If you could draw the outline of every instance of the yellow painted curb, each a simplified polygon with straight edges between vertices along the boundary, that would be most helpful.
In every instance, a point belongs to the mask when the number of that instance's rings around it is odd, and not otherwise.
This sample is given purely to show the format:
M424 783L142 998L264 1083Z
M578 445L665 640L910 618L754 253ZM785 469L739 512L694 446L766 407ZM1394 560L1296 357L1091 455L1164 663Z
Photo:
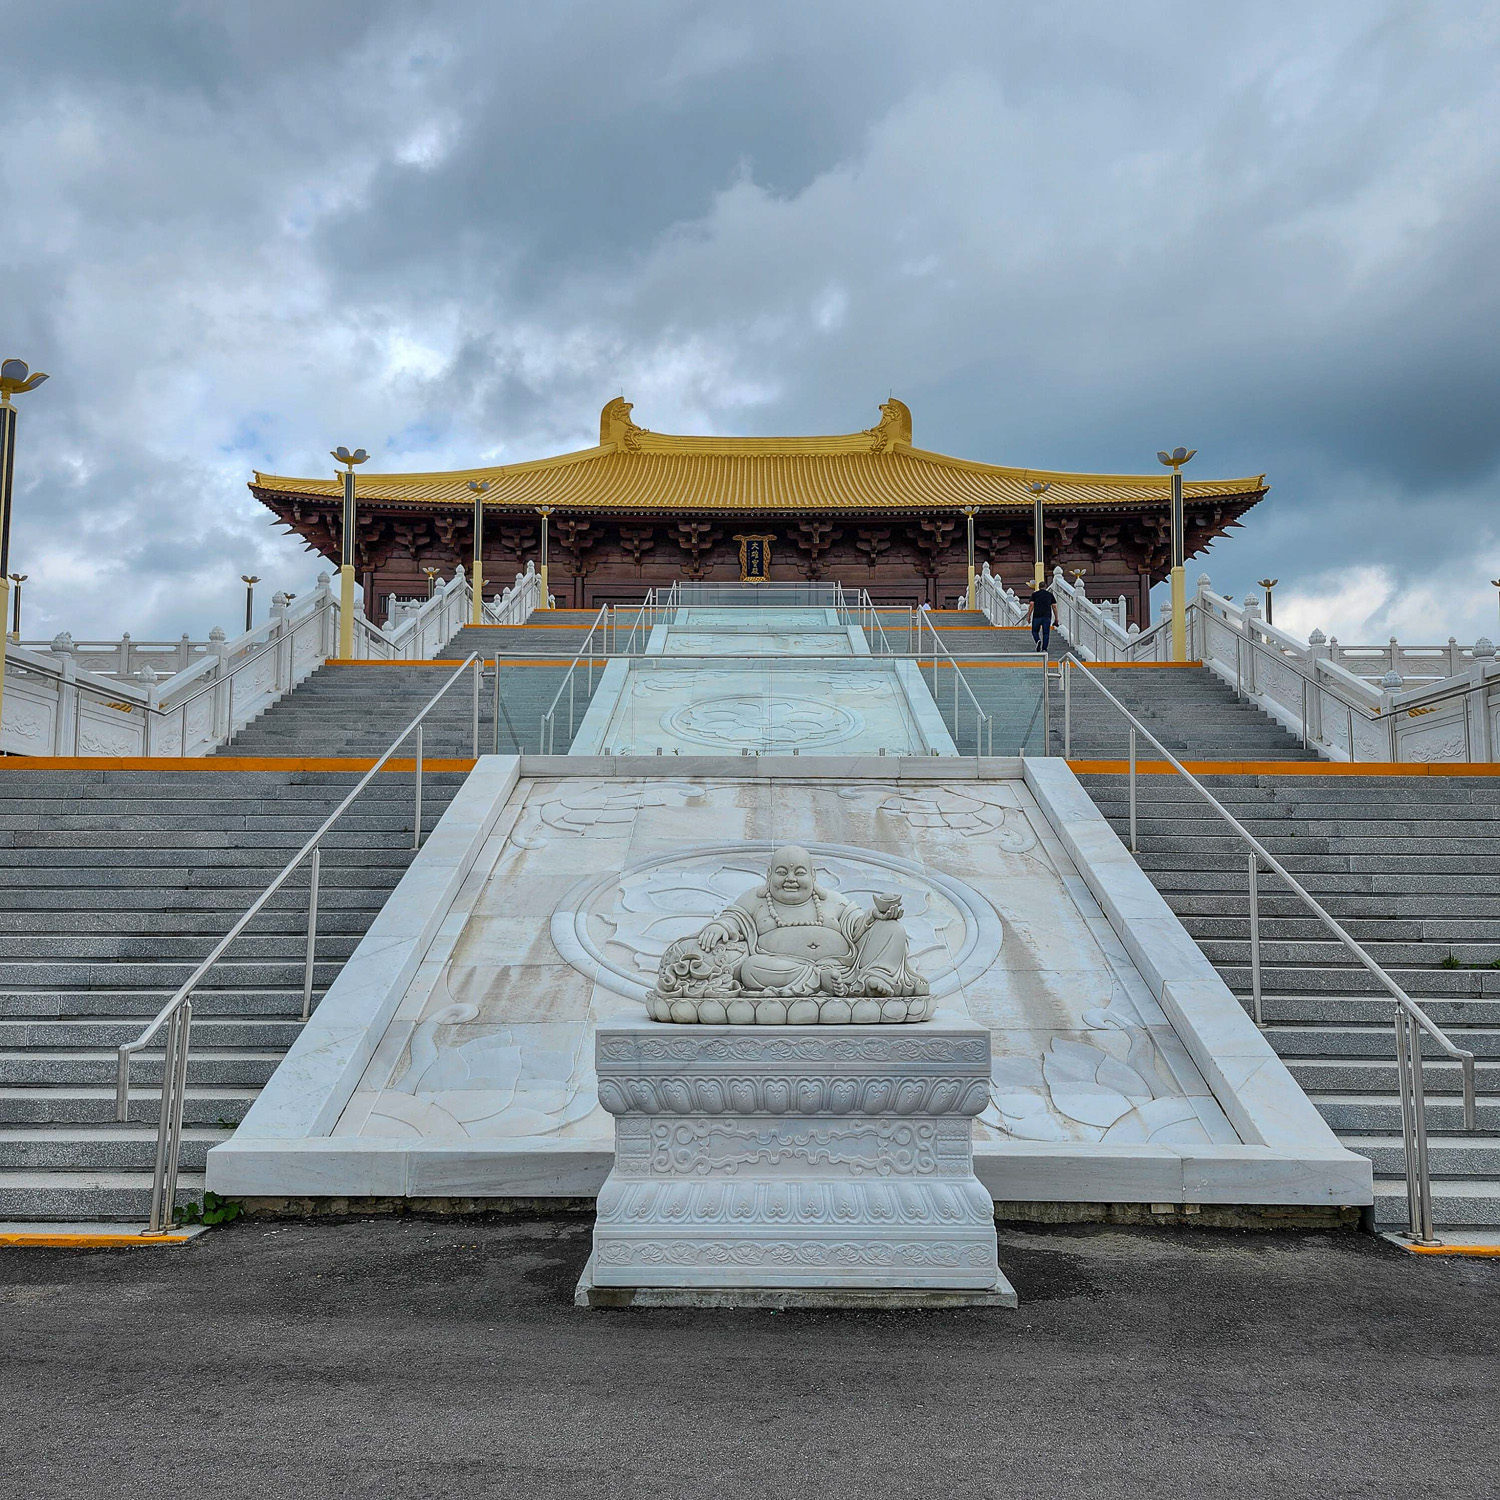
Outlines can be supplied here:
M0 1233L0 1248L130 1248L168 1246L178 1247L188 1244L196 1235L188 1233L143 1234L71 1233L50 1233L44 1232Z

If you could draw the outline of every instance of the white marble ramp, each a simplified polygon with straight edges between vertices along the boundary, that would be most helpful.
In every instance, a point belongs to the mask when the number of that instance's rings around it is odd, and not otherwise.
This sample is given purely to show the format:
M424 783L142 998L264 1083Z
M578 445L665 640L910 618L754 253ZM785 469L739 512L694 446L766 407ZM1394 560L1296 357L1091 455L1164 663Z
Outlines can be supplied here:
M992 1041L992 1101L975 1126L975 1170L997 1200L1301 1203L1369 1202L1369 1163L1343 1150L1060 762L819 759L816 770L789 757L645 759L487 757L478 768L236 1135L209 1155L209 1186L239 1196L565 1196L596 1194L611 1162L612 1120L598 1105L593 1034L600 1021L637 1016L663 950L758 881L772 846L793 841L812 850L823 882L865 903L875 891L901 893L914 963L949 1012L987 1027Z

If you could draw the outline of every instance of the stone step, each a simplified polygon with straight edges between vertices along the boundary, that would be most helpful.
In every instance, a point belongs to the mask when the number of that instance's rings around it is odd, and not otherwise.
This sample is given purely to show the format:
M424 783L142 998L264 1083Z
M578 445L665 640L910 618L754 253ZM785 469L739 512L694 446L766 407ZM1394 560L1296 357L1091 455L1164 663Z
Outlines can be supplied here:
M7 962L4 977L10 985L32 989L118 988L122 986L174 989L188 979L198 965L189 961L151 963L131 960L54 962L28 960ZM211 976L220 987L287 988L303 984L305 964L299 959L282 962L237 959L231 955L218 961ZM313 966L314 986L320 990L332 983L343 963L318 960Z
M24 937L0 932L0 972L10 973L11 963L49 958L54 962L94 963L103 960L164 961L182 959L196 962L206 956L215 944L212 936L180 935L159 931L130 934L101 934L79 933ZM305 933L266 933L259 930L258 919L251 929L236 938L228 951L232 958L242 961L253 959L288 960L305 957ZM316 948L318 961L328 963L346 961L359 941L358 935L325 932L320 922Z
M68 1171L0 1171L0 1220L83 1222L92 1220L115 1221L145 1221L149 1216L152 1193L152 1172ZM181 1172L178 1179L175 1202L178 1207L201 1200L205 1189L203 1172Z
M1264 1034L1278 1055L1284 1058L1333 1056L1348 1060L1359 1058L1395 1059L1395 1026L1321 1025L1298 1026L1283 1023L1266 1026ZM1476 1058L1500 1062L1500 1030L1448 1025L1442 1029L1456 1047L1473 1053ZM1434 1061L1445 1056L1433 1038L1424 1036L1423 1057Z
M1381 918L1342 917L1341 924L1351 937L1365 945L1374 956L1381 958L1380 944L1418 945L1439 948L1440 956L1450 953L1466 962L1477 962L1470 951L1471 947L1500 947L1500 924L1487 918L1399 917L1392 915ZM1262 942L1281 943L1330 941L1325 923L1313 915L1283 915L1260 902L1259 927ZM1187 931L1203 946L1205 941L1224 940L1248 941L1250 927L1247 898L1237 914L1209 915L1185 913L1172 904ZM1308 908L1293 897L1289 902L1284 903Z
M1288 1070L1308 1095L1320 1097L1328 1093L1394 1095L1399 1084L1394 1060L1381 1057L1344 1057L1325 1054L1321 1056L1290 1056L1285 1059ZM1460 1064L1441 1058L1426 1060L1423 1067L1424 1091L1427 1096L1462 1096ZM1500 1094L1500 1067L1493 1062L1481 1060L1476 1063L1476 1096Z
M1437 1179L1432 1182L1433 1218L1435 1227L1443 1232L1439 1237L1456 1244L1463 1243L1462 1227L1491 1228L1500 1226L1500 1195L1495 1192L1495 1179L1487 1177ZM1408 1217L1407 1196L1404 1180L1376 1179L1374 1217L1378 1228L1393 1228L1405 1225Z
M115 1091L113 1085L70 1086L0 1085L0 1123L48 1125L103 1124L115 1122ZM259 1087L235 1085L189 1086L184 1095L184 1120L189 1125L236 1125L242 1120L259 1092ZM149 1125L154 1131L159 1120L160 1091L131 1088L127 1108L132 1123Z
M92 1050L116 1047L134 1040L143 1029L140 1019L103 1017L49 1020L0 1019L0 1055L13 1054L28 1049L43 1050L73 1048ZM233 1018L200 1017L195 1006L191 1037L193 1049L287 1049L295 1042L303 1027L300 1020L237 1017ZM141 1056L159 1054L160 1046L144 1051Z
M0 1015L10 1019L129 1018L138 1022L154 1017L175 993L171 988L141 988L125 989L41 990L25 991L0 988ZM209 972L208 983L193 991L194 1023L207 1018L259 1018L288 1020L301 1018L302 986L259 989L226 989L216 986L217 970ZM323 991L314 988L312 1006L315 1010Z
M1402 1122L1399 1097L1394 1094L1323 1093L1310 1095L1312 1102L1329 1125L1346 1141L1352 1133L1399 1134ZM1426 1099L1426 1118L1429 1134L1461 1135L1463 1131L1462 1100L1454 1095ZM1477 1102L1477 1129L1490 1134L1500 1132L1500 1098L1479 1098Z
M0 1085L85 1085L114 1084L118 1056L114 1050L93 1052L73 1050L29 1050L22 1052L0 1052ZM195 1047L190 1052L188 1082L205 1087L221 1084L264 1086L283 1055L279 1051L253 1052L242 1049L222 1051ZM161 1055L138 1057L131 1070L132 1085L161 1085Z
M1393 1026L1394 1000L1377 994L1360 996L1263 993L1262 1013L1267 1022ZM1421 1003L1424 1010L1437 1025L1485 1028L1500 1028L1500 997L1424 997ZM1247 992L1237 996L1248 1011L1251 1000Z
M1500 942L1427 943L1404 941L1362 941L1361 946L1383 968L1437 969L1451 958L1464 967L1447 966L1442 972L1453 973L1489 970L1500 973ZM1262 931L1261 960L1266 966L1330 968L1351 966L1358 962L1346 947L1330 937L1324 941L1284 941L1270 937ZM1214 965L1226 968L1249 963L1249 936L1243 939L1217 938L1197 938L1199 947Z
M1451 1136L1430 1135L1428 1141L1429 1172L1433 1180L1500 1176L1500 1135L1476 1131L1473 1135ZM1371 1161L1377 1173L1385 1177L1405 1177L1405 1153L1401 1134L1369 1134L1356 1132L1343 1136L1343 1144Z
M1398 967L1385 969L1391 979L1419 1003L1429 996L1463 996L1500 995L1500 969L1421 969ZM1265 967L1262 973L1262 992L1349 994L1367 996L1372 993L1369 974L1361 967L1314 967L1305 965L1285 968ZM1222 977L1236 993L1247 994L1252 990L1249 965L1225 964L1217 966Z
M133 1124L62 1124L44 1126L0 1125L0 1160L5 1162L7 1171L90 1171L148 1173L154 1171L157 1127ZM208 1149L231 1136L232 1130L196 1125L184 1126L179 1171L204 1173Z
M0 911L0 942L52 935L59 937L117 935L122 938L140 935L178 939L222 936L237 920L248 903L242 895L232 906L227 902L213 910L176 910L157 906L141 909L22 908L11 905ZM325 901L323 890L319 889L318 935L332 937L363 933L377 904L373 893L361 892L362 904L354 906L345 901ZM306 890L302 890L300 902L271 903L252 921L249 936L304 935L307 927Z

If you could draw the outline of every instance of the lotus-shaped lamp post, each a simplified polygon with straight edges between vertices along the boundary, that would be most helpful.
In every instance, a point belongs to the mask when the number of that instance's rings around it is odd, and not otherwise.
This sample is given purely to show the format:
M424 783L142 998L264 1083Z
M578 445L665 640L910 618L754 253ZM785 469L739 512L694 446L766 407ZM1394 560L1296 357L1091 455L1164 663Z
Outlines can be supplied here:
M1051 487L1049 482L1034 480L1028 483L1027 488L1033 496L1034 508L1034 570L1033 583L1036 588L1044 587L1045 576L1043 497Z
M1264 613L1266 625L1271 625L1273 621L1273 597L1272 592L1275 586L1279 583L1279 579L1269 578L1264 578L1258 581L1259 585L1264 591Z
M8 358L0 362L0 705L4 694L6 633L3 625L9 612L9 592L12 581L9 568L10 522L12 501L17 411L11 402L14 395L32 391L49 378L44 372L31 372L24 360Z
M967 586L966 603L969 610L977 609L976 598L975 533L974 518L977 511L977 507L965 507L964 512L966 519L967 547Z
M240 575L242 581L246 586L245 615L245 629L247 633L252 629L253 621L253 586L261 580L258 575Z
M342 475L343 491L340 586L339 654L342 659L350 659L353 655L354 569L357 534L356 511L355 467L367 461L369 456L363 448L352 450L340 445L330 453L345 468Z
M7 576L15 586L12 614L12 624L11 639L19 643L20 637L20 631L22 592L21 587L29 575L18 573L12 573Z
M473 496L473 552L471 577L472 593L472 605L471 624L478 625L483 624L483 565L482 560L484 509L484 497L491 487L488 480L471 481L467 485Z
M1185 529L1181 467L1195 456L1196 450L1177 447L1169 452L1159 449L1157 456L1160 463L1171 469L1171 562L1170 581L1172 620L1172 659L1178 661L1186 660L1185 575L1184 535Z

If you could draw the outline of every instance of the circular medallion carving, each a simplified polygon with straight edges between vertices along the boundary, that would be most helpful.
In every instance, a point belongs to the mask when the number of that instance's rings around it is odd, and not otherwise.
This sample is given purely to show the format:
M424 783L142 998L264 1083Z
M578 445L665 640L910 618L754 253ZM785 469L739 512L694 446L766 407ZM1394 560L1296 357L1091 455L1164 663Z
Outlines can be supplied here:
M865 728L862 716L844 707L808 698L774 694L739 693L712 697L679 707L662 716L662 729L687 741L720 750L751 745L774 752L825 747L848 740Z
M728 904L764 880L771 843L745 842L691 847L641 860L616 873L583 878L566 894L550 920L553 945L571 966L615 992L644 1002L656 979L662 955L671 943L695 933ZM844 845L811 843L806 846L817 864L819 884L868 907L876 895L894 893L901 897L911 965L927 980L934 999L949 995L990 968L1003 942L1001 920L987 900L969 885L896 854Z

